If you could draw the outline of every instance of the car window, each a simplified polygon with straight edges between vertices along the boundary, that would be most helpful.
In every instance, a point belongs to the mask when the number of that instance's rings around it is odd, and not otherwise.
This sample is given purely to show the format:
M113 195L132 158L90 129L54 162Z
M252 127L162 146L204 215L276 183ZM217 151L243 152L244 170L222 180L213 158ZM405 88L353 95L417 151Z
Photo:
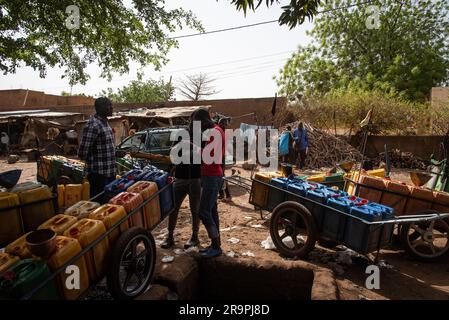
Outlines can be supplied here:
M162 132L158 133L155 133L151 134L149 141L149 148L164 148L171 147L172 143L170 140L170 132Z
M143 149L145 142L146 134L144 133L137 133L131 137L127 139L120 145L120 149L131 150L136 150Z

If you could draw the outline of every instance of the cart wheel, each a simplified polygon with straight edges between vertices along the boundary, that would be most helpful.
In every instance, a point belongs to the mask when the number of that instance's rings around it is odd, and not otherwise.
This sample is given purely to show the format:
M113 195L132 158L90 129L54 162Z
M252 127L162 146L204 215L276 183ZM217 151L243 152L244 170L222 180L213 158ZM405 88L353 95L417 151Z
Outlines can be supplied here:
M414 223L401 226L401 241L407 253L416 259L421 261L428 262L436 261L441 258L447 253L449 252L449 224L443 220Z
M63 184L62 185L72 184L73 183L72 179L66 176L60 176L57 180L57 184L59 185Z
M309 210L299 203L291 201L287 201L278 205L273 211L270 223L270 234L274 244L280 253L285 256L303 258L314 248L318 235L317 227Z
M148 287L151 281L155 267L156 257L156 249L154 240L150 232L142 228L134 227L123 233L115 243L112 251L111 264L107 276L108 289L114 298L124 300L132 299L144 292Z

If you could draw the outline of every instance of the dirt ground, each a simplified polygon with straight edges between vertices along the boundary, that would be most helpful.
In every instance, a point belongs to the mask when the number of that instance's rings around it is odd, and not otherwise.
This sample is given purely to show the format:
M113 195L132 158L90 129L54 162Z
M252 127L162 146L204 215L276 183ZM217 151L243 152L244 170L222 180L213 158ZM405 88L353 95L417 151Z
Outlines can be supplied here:
M449 256L436 263L423 263L412 260L397 244L389 248L381 250L379 257L385 267L381 268L380 290L368 290L365 286L367 261L360 256L349 261L344 261L344 247L339 246L334 250L330 250L317 245L309 256L308 261L326 268L332 269L336 275L341 299L365 299L369 300L386 299L449 299ZM283 259L275 250L267 250L262 247L261 242L269 238L269 212L255 211L253 206L248 203L248 194L244 189L231 185L232 202L219 201L220 224L222 243L225 254L234 255L234 259L244 259L250 256L275 260ZM175 259L177 254L191 235L191 225L189 205L187 198L181 208L177 228L175 235L176 245L173 251ZM15 164L9 166L4 159L0 159L0 172L16 168L23 170L20 182L35 181L36 173L36 165L22 160ZM166 235L167 220L152 232L156 241L159 245ZM409 179L406 171L394 171L392 177L404 181ZM200 234L201 245L206 247L209 243L205 229L201 225ZM239 168L240 175L249 177L250 172Z

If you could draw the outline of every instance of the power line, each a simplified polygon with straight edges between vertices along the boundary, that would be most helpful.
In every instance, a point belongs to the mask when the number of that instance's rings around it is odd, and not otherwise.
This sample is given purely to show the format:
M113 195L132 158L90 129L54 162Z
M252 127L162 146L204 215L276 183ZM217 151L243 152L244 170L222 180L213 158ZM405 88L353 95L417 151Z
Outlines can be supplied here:
M277 19L275 20L264 21L257 23L243 25L221 29L213 30L200 33L190 34L180 36L170 37L168 39L172 40L197 36L205 35L230 31L262 25L274 23L280 21ZM361 2L363 3L354 4L347 6L339 7L325 10L317 12L317 15L331 12L343 9L348 9L354 7L361 6L373 3L373 0L369 0L371 1Z

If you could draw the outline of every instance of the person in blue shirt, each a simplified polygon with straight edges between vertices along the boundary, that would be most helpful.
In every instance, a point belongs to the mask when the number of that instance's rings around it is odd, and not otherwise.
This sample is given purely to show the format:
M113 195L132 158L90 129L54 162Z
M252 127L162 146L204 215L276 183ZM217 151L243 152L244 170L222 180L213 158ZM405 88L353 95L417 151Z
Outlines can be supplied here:
M287 126L283 132L281 133L279 141L279 153L281 157L281 161L282 163L286 163L290 161L291 159L292 152L293 148L293 137L291 131L291 126Z
M294 147L296 155L296 164L299 169L303 169L305 165L305 161L307 156L309 143L308 142L308 136L307 131L302 122L300 122L295 130L293 134L294 142L295 140L295 145Z

